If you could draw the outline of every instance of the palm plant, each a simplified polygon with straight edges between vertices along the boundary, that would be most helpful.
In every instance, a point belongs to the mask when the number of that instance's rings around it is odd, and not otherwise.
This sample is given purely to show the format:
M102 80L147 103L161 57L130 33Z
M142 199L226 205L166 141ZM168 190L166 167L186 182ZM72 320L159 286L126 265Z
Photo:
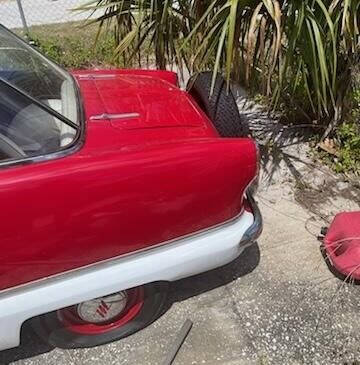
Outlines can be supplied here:
M185 1L176 1L170 0L166 1L144 0L91 0L86 4L76 9L81 11L86 10L90 10L96 15L101 14L95 18L90 17L86 24L90 24L95 22L99 24L99 29L98 36L102 32L111 30L114 34L116 43L116 47L114 50L114 56L126 55L129 62L137 57L140 62L142 53L145 55L152 53L155 57L155 63L158 68L165 69L167 65L171 65L177 63L181 64L186 57L178 52L178 47L179 35L187 33L187 25L183 20L182 12L185 12L185 8L181 8Z
M244 84L268 97L273 107L277 108L280 103L291 104L309 120L328 125L324 135L328 134L341 119L344 113L344 101L349 90L352 66L359 62L359 49L360 45L359 24L360 2L356 0L174 0L92 0L84 8L93 10L102 14L90 22L99 22L99 31L111 28L117 37L117 45L114 55L127 55L128 59L136 57L141 58L141 52L147 47L154 51L156 67L163 68L176 63L181 70L185 66L192 72L210 68L217 72L223 72L227 78Z

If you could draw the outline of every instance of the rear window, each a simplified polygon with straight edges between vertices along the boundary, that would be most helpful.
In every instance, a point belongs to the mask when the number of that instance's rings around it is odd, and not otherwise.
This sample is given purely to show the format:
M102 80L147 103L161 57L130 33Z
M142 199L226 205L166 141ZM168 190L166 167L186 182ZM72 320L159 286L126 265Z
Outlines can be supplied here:
M45 155L61 150L72 144L76 137L79 126L79 108L75 82L71 75L49 60L5 28L0 25L0 162L10 160Z
M70 120L76 123L78 122L78 113L76 93L75 90L76 86L74 81L70 74L54 63L49 60L5 28L0 25L0 78L32 97L43 103L49 104L50 106ZM48 103L49 100L56 100L57 102Z
M0 82L0 160L9 160L43 155L55 152L72 143L76 134L76 129L68 125L58 118L6 84Z

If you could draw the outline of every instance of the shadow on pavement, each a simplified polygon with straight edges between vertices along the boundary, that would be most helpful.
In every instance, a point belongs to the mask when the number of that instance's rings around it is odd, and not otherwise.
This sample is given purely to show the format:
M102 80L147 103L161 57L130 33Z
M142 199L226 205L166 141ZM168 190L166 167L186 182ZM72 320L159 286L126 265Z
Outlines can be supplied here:
M192 297L225 285L252 272L258 265L260 261L260 250L257 242L248 247L237 259L222 267L191 277L180 280L173 283L170 288L169 299L170 305L175 302L182 301Z
M0 352L0 365L6 365L19 360L28 358L48 352L54 348L49 345L44 343L40 339L33 331L28 323L25 323L22 329L21 334L21 346L11 349Z
M257 243L254 243L243 252L241 256L234 261L220 268L172 283L170 287L169 300L167 309L169 309L172 303L185 300L189 298L227 284L237 279L250 273L256 268L260 261L260 251ZM33 357L53 350L53 348L47 344L43 343L33 331L27 322L22 328L21 339L21 346L16 348L7 350L0 352L0 365L6 365L19 360Z

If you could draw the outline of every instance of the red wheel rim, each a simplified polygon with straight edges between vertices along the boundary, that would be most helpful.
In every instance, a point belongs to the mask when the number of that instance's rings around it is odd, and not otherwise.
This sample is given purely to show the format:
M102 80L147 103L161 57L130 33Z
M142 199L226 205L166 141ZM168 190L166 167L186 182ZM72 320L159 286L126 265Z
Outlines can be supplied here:
M106 322L100 323L93 323L85 321L79 316L77 309L78 305L70 307L57 311L57 317L67 330L77 333L87 335L97 335L106 333L119 328L125 325L135 318L139 314L144 302L144 291L142 287L131 289L126 291L127 301L125 308L114 318Z

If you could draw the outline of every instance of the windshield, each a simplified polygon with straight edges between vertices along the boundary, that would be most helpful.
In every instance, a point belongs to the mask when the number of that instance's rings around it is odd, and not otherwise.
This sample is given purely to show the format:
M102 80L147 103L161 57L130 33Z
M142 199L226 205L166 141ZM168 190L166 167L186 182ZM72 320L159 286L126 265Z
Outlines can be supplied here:
M36 51L30 46L0 25L0 162L4 159L35 156L54 152L69 145L75 140L79 126L79 112L76 87L75 82L71 75Z

